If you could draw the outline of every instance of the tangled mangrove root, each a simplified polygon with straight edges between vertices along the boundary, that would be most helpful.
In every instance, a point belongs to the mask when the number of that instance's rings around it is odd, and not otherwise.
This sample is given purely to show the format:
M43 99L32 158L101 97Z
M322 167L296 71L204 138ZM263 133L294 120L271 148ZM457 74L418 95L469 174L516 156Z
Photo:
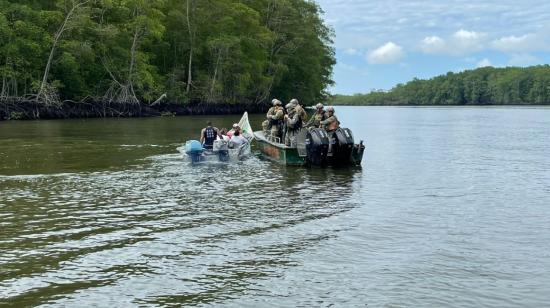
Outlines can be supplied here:
M50 107L61 107L61 101L59 95L59 93L55 87L50 84L45 84L42 88L41 90L35 97L36 102L44 105Z

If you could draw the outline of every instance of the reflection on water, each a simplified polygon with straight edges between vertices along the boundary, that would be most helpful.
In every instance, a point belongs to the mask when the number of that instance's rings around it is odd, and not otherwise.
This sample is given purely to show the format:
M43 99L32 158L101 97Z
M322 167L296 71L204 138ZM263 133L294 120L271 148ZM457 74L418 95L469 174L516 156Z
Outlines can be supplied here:
M0 296L20 305L55 303L72 306L87 301L111 305L125 303L194 305L236 298L254 287L255 281L280 276L289 268L300 264L291 257L337 235L340 227L320 225L312 234L305 226L315 224L349 210L359 204L349 202L361 171L288 169L254 158L238 164L191 166L183 162L178 154L150 156L140 166L124 171L1 177L2 193L0 197L3 231L0 235L2 250L0 254Z
M240 117L6 122L0 123L0 303L18 307L42 305L58 307L123 306L342 307L372 306L419 307L541 307L550 302L548 289L550 285L550 216L546 211L550 194L550 109L544 108L337 108L339 119L354 131L356 138L366 140L367 149L362 169L289 168L253 157L237 164L191 165L184 162L175 148L195 136L207 119L227 128ZM261 116L253 116L252 123L261 123Z

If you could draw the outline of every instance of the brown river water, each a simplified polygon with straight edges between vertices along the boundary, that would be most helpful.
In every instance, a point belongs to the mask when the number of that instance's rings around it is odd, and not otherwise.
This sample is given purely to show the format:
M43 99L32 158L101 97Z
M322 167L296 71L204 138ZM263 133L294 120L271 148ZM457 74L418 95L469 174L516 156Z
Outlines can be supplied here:
M343 125L352 129L357 140L364 140L367 148L361 168L331 169L284 167L256 156L235 164L190 166L175 149L188 139L196 138L208 118L219 127L230 127L240 116L66 120L19 122L0 122L0 306L91 307L178 307L183 306L264 307L544 307L550 300L550 107L445 108L338 107L336 111ZM252 126L258 129L262 115L252 115Z

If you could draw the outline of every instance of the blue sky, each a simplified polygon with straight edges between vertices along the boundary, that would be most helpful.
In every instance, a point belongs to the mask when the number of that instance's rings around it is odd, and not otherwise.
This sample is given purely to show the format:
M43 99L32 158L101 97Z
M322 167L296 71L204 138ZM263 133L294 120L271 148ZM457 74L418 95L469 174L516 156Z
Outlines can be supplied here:
M448 0L315 0L325 11L325 21L336 30L335 44L337 61L333 77L337 84L331 89L332 93L348 94L369 92L373 89L389 89L399 83L404 83L415 77L428 78L451 71L456 72L484 66L504 67L509 66L525 66L550 63L550 0Z

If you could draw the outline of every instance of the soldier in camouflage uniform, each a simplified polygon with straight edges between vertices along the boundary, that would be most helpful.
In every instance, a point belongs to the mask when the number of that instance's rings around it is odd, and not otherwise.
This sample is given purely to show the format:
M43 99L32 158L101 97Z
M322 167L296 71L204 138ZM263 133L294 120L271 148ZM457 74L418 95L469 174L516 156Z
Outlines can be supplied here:
M277 102L281 102L277 99L273 99L272 101L272 105L273 105L268 111L266 115L266 120L262 122L262 128L265 135L268 136L271 128L270 122L271 122L270 117L275 114L275 110L277 103Z
M289 102L295 105L296 112L299 113L302 121L305 122L308 120L308 115L297 99L293 99Z
M337 129L338 129L340 123L337 118L334 114L334 108L332 107L328 107L327 110L328 115L326 120L321 121L321 126L328 132L333 132Z
M268 116L268 121L269 119L271 127L270 132L271 139L272 137L274 141L278 141L280 142L282 135L283 124L284 116L284 112L281 101L280 103L277 99L275 108L273 114ZM279 138L278 140L273 138Z
M303 124L303 120L301 110L304 110L292 101L287 106L288 115L285 116L285 124L286 128L285 135L285 143L287 146L296 147L296 136L300 131Z
M316 106L316 111L315 113L307 123L305 126L308 128L319 128L321 124L321 122L327 119L326 113L325 113L323 104L319 103Z

